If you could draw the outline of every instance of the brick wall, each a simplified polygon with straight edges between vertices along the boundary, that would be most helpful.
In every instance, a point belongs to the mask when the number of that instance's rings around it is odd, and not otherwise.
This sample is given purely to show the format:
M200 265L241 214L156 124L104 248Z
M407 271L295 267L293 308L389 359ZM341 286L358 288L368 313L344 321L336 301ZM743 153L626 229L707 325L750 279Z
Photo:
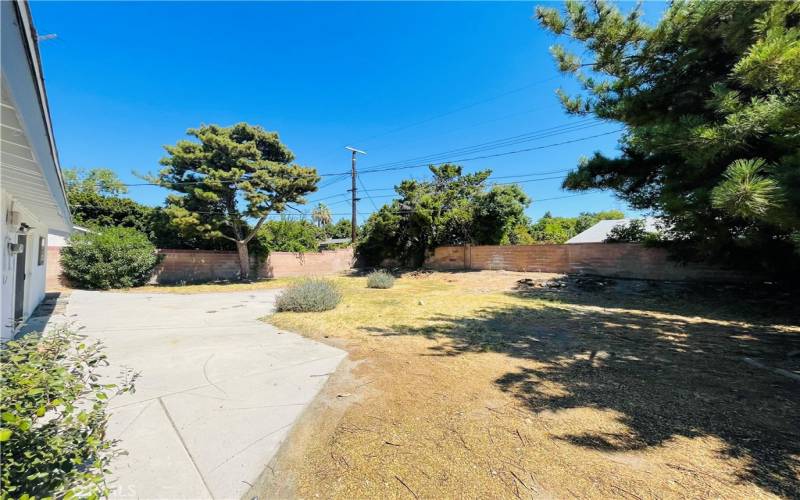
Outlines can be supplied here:
M441 247L425 262L427 266L436 269L508 270L515 271L591 274L611 277L685 281L741 281L743 276L730 271L698 264L684 265L669 260L667 250L647 247L636 244L624 244L588 243L590 244Z
M239 264L237 252L162 249L158 252L164 257L155 270L151 283L196 282L237 279L239 275ZM259 278L299 276L311 276L341 273L352 269L354 262L352 248L336 250L304 253L282 252L273 252L258 268L254 274Z
M204 282L236 279L239 274L238 256L236 252L232 252L197 250L167 249L159 249L158 252L162 259L155 269L150 283Z
M265 263L259 269L259 277L269 278L274 277L307 276L333 274L347 272L355 266L354 253L352 247L343 249L316 252L299 253L287 252L272 252Z
M205 282L211 281L238 279L239 273L238 256L236 252L192 250L160 249L159 254L164 256L154 271L151 283ZM274 252L258 267L256 275L259 278L326 275L347 272L355 266L353 249L347 248L336 250L304 253ZM46 290L51 291L61 290L69 287L61 274L60 255L61 247L48 246L47 259Z

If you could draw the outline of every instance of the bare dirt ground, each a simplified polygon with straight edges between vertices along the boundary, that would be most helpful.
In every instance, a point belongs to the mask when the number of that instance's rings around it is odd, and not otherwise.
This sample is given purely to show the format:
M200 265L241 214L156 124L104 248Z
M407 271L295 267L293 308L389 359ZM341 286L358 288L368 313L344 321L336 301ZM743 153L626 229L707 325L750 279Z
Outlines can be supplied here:
M332 377L324 395L310 409L254 492L261 498L377 498L487 498L615 497L620 498L800 498L800 383L789 376L800 373L800 322L793 294L776 290L745 292L735 287L698 287L617 280L569 279L530 273L474 272L470 273L414 273L403 276L391 290L366 290L363 277L337 277L346 298L335 311L314 314L280 313L265 320L349 350L351 360Z

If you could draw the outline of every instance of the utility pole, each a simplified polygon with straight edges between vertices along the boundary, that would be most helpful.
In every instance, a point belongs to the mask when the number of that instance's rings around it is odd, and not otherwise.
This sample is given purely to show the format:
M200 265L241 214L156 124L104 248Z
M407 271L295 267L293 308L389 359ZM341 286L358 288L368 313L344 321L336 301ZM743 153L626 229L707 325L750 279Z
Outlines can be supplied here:
M358 153L367 155L366 152L347 145L346 149L352 151L351 164L351 187L352 205L351 228L351 243L354 247L356 242L357 218L357 202L358 200L357 195L356 178L357 174L356 167L356 156Z

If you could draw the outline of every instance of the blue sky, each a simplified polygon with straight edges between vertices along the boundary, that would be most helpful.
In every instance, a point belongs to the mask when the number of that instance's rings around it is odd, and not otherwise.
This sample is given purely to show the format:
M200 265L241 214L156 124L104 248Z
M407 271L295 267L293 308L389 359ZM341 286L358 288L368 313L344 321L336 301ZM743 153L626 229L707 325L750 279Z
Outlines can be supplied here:
M165 146L185 137L185 130L205 122L226 125L244 121L276 131L296 155L298 164L316 167L321 174L348 171L350 157L344 146L351 144L369 152L358 160L360 170L578 122L561 110L554 92L559 85L574 89L574 83L558 75L547 49L556 41L531 19L536 3L235 3L189 2L166 3L34 2L31 8L39 34L56 33L58 38L41 42L41 53L62 167L113 168L125 182L141 182L132 172L155 172ZM616 133L568 144L462 163L468 172L490 167L496 176L527 175L573 168L580 157L597 150L614 154ZM527 213L536 219L548 210L559 216L618 207L631 214L625 205L607 192L550 200L572 194L561 190L559 178L521 184L534 201ZM550 145L616 130L614 123L601 125L471 154L441 155L450 160ZM378 206L387 201L392 187L405 177L425 178L426 167L361 175L362 181ZM325 198L334 214L347 213L349 178L323 177L323 188L309 199ZM167 192L158 187L132 187L128 196L150 205L161 205ZM360 221L375 208L362 192ZM648 19L656 19L663 4L645 4Z

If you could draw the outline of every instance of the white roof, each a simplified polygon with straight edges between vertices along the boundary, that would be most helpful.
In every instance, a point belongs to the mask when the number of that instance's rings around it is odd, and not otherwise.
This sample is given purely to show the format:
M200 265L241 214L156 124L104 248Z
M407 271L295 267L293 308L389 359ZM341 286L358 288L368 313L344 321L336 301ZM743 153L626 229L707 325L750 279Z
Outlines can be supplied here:
M320 242L321 245L328 245L346 243L350 243L350 238L329 238Z
M607 239L611 230L615 227L622 225L626 225L636 219L627 218L625 219L602 220L589 228L566 241L567 244L584 243L602 243ZM657 219L650 217L645 217L645 230L649 232L656 232L658 229L656 225Z

